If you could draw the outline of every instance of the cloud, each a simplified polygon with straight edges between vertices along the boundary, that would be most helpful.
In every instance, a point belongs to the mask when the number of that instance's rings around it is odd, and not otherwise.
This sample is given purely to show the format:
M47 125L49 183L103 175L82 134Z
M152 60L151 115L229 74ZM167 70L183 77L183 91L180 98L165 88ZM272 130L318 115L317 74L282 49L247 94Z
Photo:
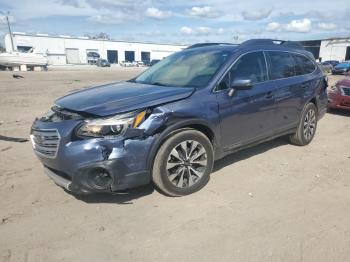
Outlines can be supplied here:
M180 32L184 34L189 35L193 33L193 29L189 27L185 26L183 26L182 28L181 26Z
M0 27L7 26L7 22L6 17L5 15L0 15ZM15 23L15 19L14 16L8 16L10 24L11 23Z
M336 29L337 29L337 25L333 23L318 23L318 28L322 30L328 31L332 31Z
M197 34L202 35L209 35L211 33L212 29L208 27L198 27L197 30Z
M288 24L285 27L287 31L291 32L306 33L311 31L312 27L312 23L310 19L306 18L305 18L301 20L293 20Z
M266 30L272 32L284 31L300 33L306 33L311 31L312 27L312 23L310 19L306 18L299 20L293 20L290 22L286 24L282 24L277 22L272 22L268 24L267 23Z
M251 21L257 20L261 20L266 18L269 17L272 11L272 9L259 9L261 10L253 11L244 11L243 10L242 15L245 20L253 20Z
M193 28L185 26L180 29L180 32L185 35L203 36L214 35L219 35L224 33L224 29L222 28L215 29L215 28L208 27L202 26L194 28Z
M161 20L169 17L173 14L169 11L164 11L157 9L159 8L149 7L151 8L147 8L146 12L145 10L145 15L148 17L155 19L158 19Z
M100 24L110 25L111 24L122 24L131 21L138 21L139 19L139 17L138 16L134 16L123 12L115 12L112 14L94 15L87 18L88 21L93 23Z
M199 6L195 6L188 10L187 11L188 15L193 16L207 18L215 18L219 16L220 15L209 6L197 7Z
M281 30L282 26L280 23L276 22L272 22L268 24L266 28L267 31L273 31L273 32Z

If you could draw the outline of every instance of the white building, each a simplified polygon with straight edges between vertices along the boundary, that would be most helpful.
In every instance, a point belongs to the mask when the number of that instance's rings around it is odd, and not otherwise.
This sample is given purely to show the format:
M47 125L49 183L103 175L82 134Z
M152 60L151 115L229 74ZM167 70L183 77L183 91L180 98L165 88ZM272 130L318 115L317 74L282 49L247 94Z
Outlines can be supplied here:
M350 37L348 38L343 38L335 39L323 40L321 43L319 56L322 57L322 61L329 60L337 60L339 61L350 60Z
M338 38L318 40L300 41L301 44L309 51L313 53L316 59L320 58L324 61L329 60L336 60L341 61L350 60L350 37L346 38Z
M97 52L103 58L112 63L117 63L123 61L141 61L157 59L161 59L173 53L186 48L184 45L162 44L135 42L109 40L95 39L89 39L86 37L73 37L61 35L59 36L52 36L45 34L38 34L34 35L17 32L13 32L13 40L15 49L22 51L27 51L33 47L38 54L46 54L48 58L49 64L55 65L74 64L87 64L87 52ZM11 52L12 48L11 39L8 33L5 37L5 47L7 52Z

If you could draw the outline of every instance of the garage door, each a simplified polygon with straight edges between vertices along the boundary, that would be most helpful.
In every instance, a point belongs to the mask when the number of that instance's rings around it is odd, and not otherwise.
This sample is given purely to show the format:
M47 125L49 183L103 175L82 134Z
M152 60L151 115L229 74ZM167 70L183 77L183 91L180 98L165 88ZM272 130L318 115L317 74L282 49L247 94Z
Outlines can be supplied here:
M79 49L75 49L67 48L66 51L66 55L67 63L70 64L80 64L79 53Z

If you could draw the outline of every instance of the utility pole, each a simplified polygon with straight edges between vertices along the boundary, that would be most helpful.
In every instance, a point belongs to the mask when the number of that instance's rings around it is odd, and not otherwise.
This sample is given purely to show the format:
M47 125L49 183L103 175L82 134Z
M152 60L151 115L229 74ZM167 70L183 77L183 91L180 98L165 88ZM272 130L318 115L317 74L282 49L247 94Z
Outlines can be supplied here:
M9 12L6 13L6 14L2 12L0 13L3 13L6 17L6 19L9 33L11 42L12 50L13 51L15 51L13 39L13 37L10 25L9 18Z

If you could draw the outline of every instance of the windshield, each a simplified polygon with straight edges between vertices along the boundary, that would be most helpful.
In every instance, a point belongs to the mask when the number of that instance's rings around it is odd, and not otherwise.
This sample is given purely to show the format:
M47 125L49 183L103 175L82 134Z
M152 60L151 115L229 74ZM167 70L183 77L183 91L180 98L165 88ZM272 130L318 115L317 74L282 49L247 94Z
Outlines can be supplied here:
M185 87L205 87L221 67L221 66L227 62L232 52L227 50L212 50L194 49L192 50L188 50L176 53L162 60L150 68L135 79L135 82L139 83L159 85Z

